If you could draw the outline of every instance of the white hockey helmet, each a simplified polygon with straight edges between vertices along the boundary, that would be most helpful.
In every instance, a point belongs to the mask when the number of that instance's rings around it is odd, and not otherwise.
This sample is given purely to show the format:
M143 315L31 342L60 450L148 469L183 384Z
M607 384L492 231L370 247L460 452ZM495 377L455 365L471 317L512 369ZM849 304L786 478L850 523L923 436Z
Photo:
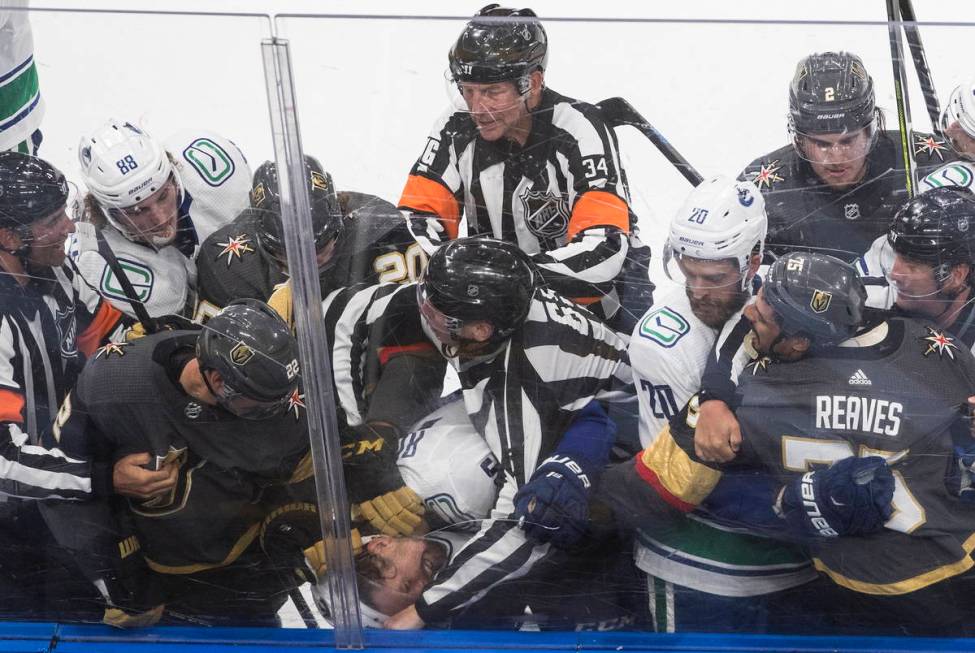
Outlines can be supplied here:
M941 114L940 127L942 133L946 133L948 127L957 122L963 131L970 137L975 139L975 79L969 79L953 90L946 105ZM975 154L959 153L968 158L974 158Z
M182 186L165 149L146 132L130 123L112 118L91 133L82 137L78 149L79 161L84 182L111 224L130 239L139 240L139 234L132 234L126 225L119 223L118 212L137 205L162 188L170 178L174 179L178 193L177 204L182 199Z
M683 257L713 261L731 259L736 261L741 277L741 289L745 289L748 282L747 273L753 253L762 256L768 225L764 197L755 185L748 181L736 181L724 176L718 176L704 181L691 192L673 218L664 252L664 268L669 278L679 283L685 283L678 262Z

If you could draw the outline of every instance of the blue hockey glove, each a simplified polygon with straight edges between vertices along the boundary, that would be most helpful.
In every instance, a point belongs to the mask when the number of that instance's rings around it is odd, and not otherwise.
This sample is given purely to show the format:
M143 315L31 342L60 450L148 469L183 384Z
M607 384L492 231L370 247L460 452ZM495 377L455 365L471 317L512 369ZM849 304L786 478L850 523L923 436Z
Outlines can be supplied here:
M515 516L529 540L539 544L550 543L555 547L565 548L576 544L586 535L589 515L589 494L592 487L592 482L579 463L569 456L554 455L544 461L525 485L521 487L514 498Z
M975 462L975 440L967 446L955 445L954 450L954 458L946 476L946 485L949 492L956 496L962 501L969 503L975 503Z
M893 513L892 502L895 478L883 458L872 456L863 458L851 457L840 460L828 468L805 473L785 486L781 499L781 513L792 529L805 536L828 537L866 535L880 530Z

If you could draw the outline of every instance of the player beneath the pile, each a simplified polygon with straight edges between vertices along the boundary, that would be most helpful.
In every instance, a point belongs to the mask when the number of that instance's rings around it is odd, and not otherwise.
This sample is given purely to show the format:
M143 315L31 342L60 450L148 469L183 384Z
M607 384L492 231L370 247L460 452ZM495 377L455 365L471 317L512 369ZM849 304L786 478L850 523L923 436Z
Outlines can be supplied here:
M899 132L886 130L883 113L875 104L874 83L858 56L844 51L811 54L800 61L789 87L789 129L791 143L750 163L741 177L753 181L765 195L770 228L765 251L776 257L794 250L821 251L851 262L866 252L877 237L885 233L890 218L896 207L908 199ZM929 135L915 132L910 138L920 177L955 157L945 143Z
M192 316L196 301L197 272L195 262L201 243L216 230L229 222L246 207L251 171L242 153L227 139L205 130L181 130L162 143L130 122L111 119L81 139L78 149L82 178L88 190L81 211L82 220L93 223L104 237L104 244L93 238L75 237L68 247L85 280L123 312L135 316L131 301L106 260L105 247L114 252L135 293L152 318L169 315Z
M313 156L305 155L305 178L311 205L311 217L323 299L332 290L360 283L407 282L418 278L426 262L426 255L412 237L399 211L391 204L373 195L350 191L336 191L331 176ZM214 232L203 244L197 263L199 274L199 301L195 319L204 320L234 299L249 297L264 300L289 279L281 212L281 199L276 164L267 160L255 172L250 195L250 205L231 223ZM290 300L274 304L278 311L287 306L286 321L290 322Z
M466 26L448 54L452 106L436 121L423 151L411 170L398 207L409 212L411 230L429 255L441 242L458 237L464 218L468 236L489 236L516 244L532 257L547 284L560 294L582 304L606 320L618 314L621 300L630 309L617 318L628 333L634 320L653 302L646 266L650 251L638 241L625 173L621 167L617 138L596 106L560 95L545 86L549 39L532 9L511 9L492 4L481 9Z

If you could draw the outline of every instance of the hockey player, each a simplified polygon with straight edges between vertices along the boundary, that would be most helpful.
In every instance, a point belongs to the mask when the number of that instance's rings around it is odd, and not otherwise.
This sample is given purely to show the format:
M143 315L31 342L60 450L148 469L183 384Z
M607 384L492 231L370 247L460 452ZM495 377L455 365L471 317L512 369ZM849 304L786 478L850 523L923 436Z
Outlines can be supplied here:
M390 204L375 196L349 191L336 192L331 176L314 157L306 156L305 162L313 225L323 297L333 290L359 283L403 282L416 280L423 268L427 257L410 234L401 214ZM281 200L275 163L267 161L255 172L249 206L230 224L216 231L204 243L197 263L199 272L199 303L195 318L203 321L235 298L248 297L266 300L277 286L288 279L281 212Z
M640 443L647 448L698 391L707 358L719 330L730 320L735 320L755 288L768 224L763 196L752 183L719 177L705 181L693 190L673 218L664 255L666 273L678 285L641 319L630 340L629 352L640 408ZM724 506L714 497L706 509L695 512L693 517L670 520L665 527L640 530L635 549L636 565L647 574L654 626L659 631L742 631L757 632L789 628L775 620L803 590L787 592L817 578L808 557L797 547L728 529L714 517ZM742 492L763 492L765 482L756 477L757 488L737 488L732 505L741 501Z
M263 524L281 512L315 507L307 429L299 385L295 343L287 326L271 308L255 299L233 303L211 319L203 330L169 331L100 349L62 406L55 435L66 450L109 460L130 451L150 450L154 467L170 461L178 467L178 483L168 494L149 500L115 504L92 502L75 511L46 506L46 518L62 546L74 552L88 575L106 595L105 623L124 627L146 625L160 619L164 608L212 623L275 624L278 607L285 601L288 585L258 546Z
M426 519L434 528L422 537L400 538L383 535L362 537L363 546L355 558L362 616L367 627L382 627L389 617L416 602L438 572L463 549L490 514L497 500L500 465L470 421L462 400L455 400L420 421L401 442L398 466L407 484L422 497L427 508ZM631 581L635 576L632 564L614 543L602 541L598 545L572 553L534 570L530 576L498 586L467 613L451 619L451 628L517 628L529 622L545 629L607 630L636 625L636 615L646 609L643 590ZM578 415L569 428L583 437L596 437L610 425L598 403L594 402ZM324 587L312 589L322 613L328 617L331 611ZM593 595L599 595L600 601L591 601Z
M753 345L760 356L741 377L737 412L745 437L735 465L758 464L774 473L783 485L776 505L784 521L806 527L816 567L834 581L827 597L835 629L862 633L961 634L972 606L965 587L972 563L967 546L975 532L975 511L950 493L946 484L956 437L970 437L964 408L975 379L975 359L936 328L908 319L867 317L864 308L866 293L852 268L824 255L795 253L779 260L771 269L755 304L746 308L754 329ZM623 510L644 510L653 502L678 506L698 503L730 468L705 467L695 455L692 435L696 413L693 402L681 419L687 427L673 428L635 461L606 475L619 483L605 497Z
M564 438L574 417L594 399L622 399L630 384L624 341L590 314L552 291L539 287L539 274L527 256L513 244L491 239L465 238L446 244L432 257L415 293L425 333L459 374L465 404L474 427L484 436L501 465L505 480L492 515L499 518L484 523L473 541L448 566L417 603L394 617L388 627L411 628L442 621L469 607L494 586L526 574L563 541L574 541L586 526L588 491L607 459L613 434L603 431L602 439Z
M0 428L4 431L0 448L0 493L11 497L81 499L112 493L112 465L92 466L89 460L40 446L42 433L51 427L62 399L72 386L85 361L103 341L119 336L125 324L120 313L82 282L71 262L65 260L64 243L74 227L65 212L68 190L64 176L46 161L23 154L0 152L0 348ZM54 573L59 562L47 556L43 527L35 508L16 501L5 501L0 510L5 558L0 575L6 610L35 618L78 607L53 604L75 590L68 581ZM169 469L153 473L139 468L149 458L134 450L132 456L120 457L113 476L117 491L148 495L171 487L174 480ZM55 592L45 598L43 583L53 581Z
M71 243L71 253L85 279L120 310L135 316L130 298L109 265L104 248L111 249L150 316L178 315L192 317L196 301L197 272L194 262L202 242L246 207L251 171L243 155L231 141L204 130L178 132L162 143L131 123L112 119L81 139L78 149L82 177L89 192L84 200L83 218L99 228L106 243L80 238Z
M847 52L814 53L800 61L789 89L789 130L793 143L752 161L741 176L754 182L766 196L769 225L767 251L776 256L798 249L830 253L850 262L867 251L876 238L884 233L894 208L907 199L899 134L885 130L883 116L875 104L874 86L859 57ZM910 138L921 177L954 157L945 143L929 135L916 133Z
M411 230L429 255L442 241L458 237L462 217L466 218L467 235L488 236L512 242L531 255L547 283L558 292L586 306L602 318L616 315L624 289L622 280L630 265L644 264L642 278L633 277L626 290L640 298L627 326L651 303L649 282L645 266L650 251L637 240L625 174L621 168L616 137L595 106L562 96L544 86L549 50L545 31L532 9L511 9L492 4L481 9L467 25L449 52L450 82L458 97L448 111L438 120L408 178L398 206L411 214Z
M890 224L888 241L895 258L889 274L891 286L895 294L894 312L931 322L938 329L945 330L970 349L975 345L975 310L973 306L975 279L975 198L970 190L955 185L930 190L912 199L899 210Z

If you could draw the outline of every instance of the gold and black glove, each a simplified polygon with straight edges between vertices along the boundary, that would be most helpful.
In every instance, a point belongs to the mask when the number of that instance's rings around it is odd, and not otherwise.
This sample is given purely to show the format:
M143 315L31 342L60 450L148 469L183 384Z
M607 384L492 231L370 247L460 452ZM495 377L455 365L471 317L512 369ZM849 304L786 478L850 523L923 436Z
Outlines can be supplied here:
M384 422L371 422L352 428L343 447L344 469L350 500L354 505L354 512L367 521L378 532L389 535L411 535L422 522L424 511L422 500L415 492L406 486L396 465L397 449L399 434L397 427Z

